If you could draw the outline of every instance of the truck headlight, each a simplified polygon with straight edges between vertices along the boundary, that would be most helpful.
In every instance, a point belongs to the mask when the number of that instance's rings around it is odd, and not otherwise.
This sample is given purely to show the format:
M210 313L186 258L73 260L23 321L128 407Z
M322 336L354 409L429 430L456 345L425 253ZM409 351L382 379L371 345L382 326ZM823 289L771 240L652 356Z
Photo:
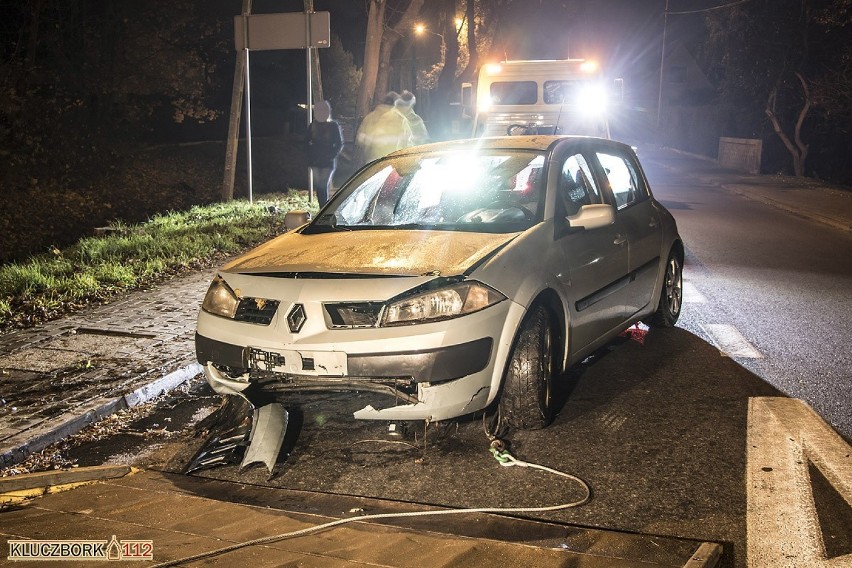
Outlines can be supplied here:
M386 307L380 325L387 326L414 324L448 319L476 312L507 299L502 294L479 282L471 281L451 284L440 288L404 297L390 303Z
M607 109L607 93L605 89L599 85L588 85L579 92L577 103L580 109L592 115L600 115L605 113Z
M210 284L202 305L202 309L209 313L223 317L233 319L236 313L239 302L239 297L228 285L221 277L217 275Z

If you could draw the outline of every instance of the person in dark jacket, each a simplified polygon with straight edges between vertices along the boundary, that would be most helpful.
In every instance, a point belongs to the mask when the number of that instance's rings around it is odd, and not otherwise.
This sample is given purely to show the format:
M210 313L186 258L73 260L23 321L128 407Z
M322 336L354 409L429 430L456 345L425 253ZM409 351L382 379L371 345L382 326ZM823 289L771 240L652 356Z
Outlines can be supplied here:
M324 206L331 194L333 174L337 164L337 157L343 145L342 135L339 123L333 120L331 116L331 108L328 101L320 101L314 105L313 120L310 125L308 133L308 165L314 170L314 187L320 207Z

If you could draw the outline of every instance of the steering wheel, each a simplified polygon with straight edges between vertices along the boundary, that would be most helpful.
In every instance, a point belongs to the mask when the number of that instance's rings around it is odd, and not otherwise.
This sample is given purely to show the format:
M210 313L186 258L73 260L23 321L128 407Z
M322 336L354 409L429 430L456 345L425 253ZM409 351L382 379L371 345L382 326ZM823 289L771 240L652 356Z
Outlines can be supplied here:
M497 200L489 204L485 209L492 209L496 208L507 209L515 209L519 210L523 213L525 220L530 221L534 220L535 214L527 208L517 203L513 202Z
M535 217L534 213L522 205L512 202L498 200L491 203L486 206L467 213L459 218L457 222L474 222L479 216L479 214L485 211L497 209L507 210L508 209L514 209L520 211L523 215L525 221L533 221Z

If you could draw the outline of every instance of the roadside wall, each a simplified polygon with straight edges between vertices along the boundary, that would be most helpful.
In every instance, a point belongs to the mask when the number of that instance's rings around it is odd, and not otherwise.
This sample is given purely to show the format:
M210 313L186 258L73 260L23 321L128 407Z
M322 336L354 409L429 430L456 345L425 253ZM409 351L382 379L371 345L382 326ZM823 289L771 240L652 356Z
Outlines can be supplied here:
M718 162L720 166L732 169L741 170L751 174L759 174L761 166L762 146L762 140L758 139L746 139L738 138L720 137L719 141L718 156Z

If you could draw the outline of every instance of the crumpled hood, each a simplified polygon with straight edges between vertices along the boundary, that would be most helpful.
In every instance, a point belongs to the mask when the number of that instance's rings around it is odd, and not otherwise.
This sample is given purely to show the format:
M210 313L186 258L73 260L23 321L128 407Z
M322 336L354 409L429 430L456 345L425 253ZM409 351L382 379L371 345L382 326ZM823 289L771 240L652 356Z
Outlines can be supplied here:
M222 270L226 272L315 272L357 274L384 274L416 276L437 272L442 275L453 275L461 273L493 251L512 240L518 233L496 234L444 231L386 230L356 230L307 235L292 231L258 247L224 266Z

